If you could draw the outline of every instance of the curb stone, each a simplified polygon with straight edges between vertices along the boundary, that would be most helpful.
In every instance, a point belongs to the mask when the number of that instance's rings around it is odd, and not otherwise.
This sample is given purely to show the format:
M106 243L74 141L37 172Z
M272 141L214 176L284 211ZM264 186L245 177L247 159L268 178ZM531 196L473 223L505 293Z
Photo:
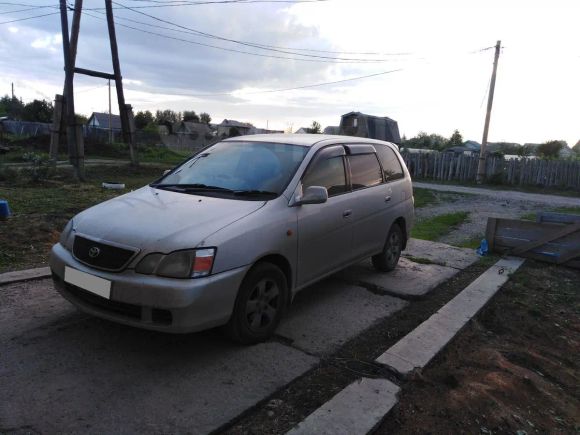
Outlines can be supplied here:
M47 266L38 268L9 272L0 274L0 285L4 285L26 281L47 278L51 276L50 268Z

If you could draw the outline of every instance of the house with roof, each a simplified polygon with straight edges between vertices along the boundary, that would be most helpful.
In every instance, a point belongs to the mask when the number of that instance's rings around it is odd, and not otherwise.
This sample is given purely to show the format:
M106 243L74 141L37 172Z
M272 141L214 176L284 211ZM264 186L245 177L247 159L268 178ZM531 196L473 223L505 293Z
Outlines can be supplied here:
M111 129L115 132L120 132L122 129L120 116L101 112L93 112L87 121L86 126L91 129L105 130L109 130L109 119L111 123Z
M339 135L340 133L340 126L328 126L324 128L323 133L323 134L332 135Z
M199 123L187 121L179 121L169 125L160 125L158 129L161 141L165 147L174 151L181 152L194 152L216 141L215 131L206 123Z
M340 131L341 135L362 137L388 141L396 144L400 144L401 140L397 121L387 117L381 117L360 113L362 112L350 112L341 116Z
M310 131L309 127L302 127L300 128L293 133L295 134L308 134Z
M224 119L221 123L217 125L217 136L221 138L251 134L251 129L255 127L249 123L245 123L233 120Z

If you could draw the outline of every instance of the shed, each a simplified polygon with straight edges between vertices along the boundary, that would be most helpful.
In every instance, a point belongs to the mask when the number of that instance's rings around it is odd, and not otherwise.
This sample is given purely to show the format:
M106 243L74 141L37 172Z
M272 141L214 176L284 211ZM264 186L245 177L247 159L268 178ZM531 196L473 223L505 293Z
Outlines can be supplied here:
M364 114L360 112L351 112L343 115L342 114L340 126L340 134L343 135L363 137L387 141L397 144L401 143L400 135L397 121L387 117L381 117Z

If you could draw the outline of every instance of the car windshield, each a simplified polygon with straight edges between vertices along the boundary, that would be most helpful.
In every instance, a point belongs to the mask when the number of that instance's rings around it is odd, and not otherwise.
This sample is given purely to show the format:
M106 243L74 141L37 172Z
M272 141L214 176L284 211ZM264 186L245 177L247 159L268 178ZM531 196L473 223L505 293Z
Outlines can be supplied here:
M303 146L274 143L232 141L230 142L221 142L201 152L151 186L187 193L199 193L214 195L260 196L264 195L275 197L281 194L302 161L309 148Z

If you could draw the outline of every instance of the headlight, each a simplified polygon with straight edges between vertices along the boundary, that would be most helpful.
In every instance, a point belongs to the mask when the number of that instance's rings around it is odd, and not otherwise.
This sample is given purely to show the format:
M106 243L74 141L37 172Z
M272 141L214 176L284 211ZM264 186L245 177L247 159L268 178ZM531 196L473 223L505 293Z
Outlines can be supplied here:
M211 273L216 250L215 248L198 249L177 251L166 255L158 253L150 254L144 257L139 263L135 269L137 273L146 274L154 274L160 276L174 278L195 278L207 276Z
M70 219L66 225L61 233L60 237L59 242L64 248L70 251L71 249L70 243L71 239L71 235L73 231L73 219Z

